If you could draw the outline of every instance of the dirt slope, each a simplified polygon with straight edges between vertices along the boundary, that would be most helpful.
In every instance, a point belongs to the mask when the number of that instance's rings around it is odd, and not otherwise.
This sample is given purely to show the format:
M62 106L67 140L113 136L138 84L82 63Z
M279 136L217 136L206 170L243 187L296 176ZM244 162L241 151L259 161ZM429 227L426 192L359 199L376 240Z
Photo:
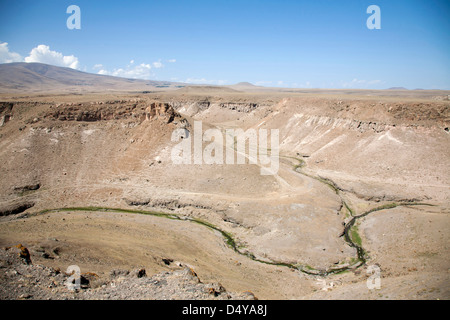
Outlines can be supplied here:
M11 246L21 243L30 249L37 262L64 269L70 264L77 264L87 271L106 275L111 269L143 266L152 274L172 267L160 262L165 258L191 265L202 279L221 282L231 292L253 291L258 298L294 299L311 298L352 298L357 294L366 298L448 298L448 226L450 177L446 160L449 155L449 102L443 99L392 97L392 92L383 96L316 95L280 92L251 93L200 88L162 93L91 95L6 96L1 104L0 149L0 213L0 246ZM258 165L177 165L171 162L172 133L177 127L191 130L195 120L203 122L205 128L260 128L280 130L280 168L275 176L262 176ZM365 249L367 259L363 265L340 274L325 276L320 272L331 268L356 265L358 251L343 237L344 227L355 217L375 208L379 209L357 220L350 236ZM87 206L165 212L183 218L175 221L141 214L115 213L105 210L39 212L45 209ZM367 266L380 265L383 285L380 291L371 291L366 287ZM42 256L42 250L51 254L57 246L59 254L51 259ZM230 235L235 243L235 251L225 242L224 234ZM322 281L335 284L325 292ZM193 224L192 218L204 221L209 225Z

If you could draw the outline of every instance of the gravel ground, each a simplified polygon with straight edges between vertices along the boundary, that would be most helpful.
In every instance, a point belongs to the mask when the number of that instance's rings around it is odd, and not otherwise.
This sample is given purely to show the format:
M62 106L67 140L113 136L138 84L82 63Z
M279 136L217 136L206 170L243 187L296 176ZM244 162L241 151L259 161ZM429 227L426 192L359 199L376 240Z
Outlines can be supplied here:
M92 273L81 273L79 289L70 289L68 284L69 278L75 279L77 274L71 275L56 269L32 263L27 248L18 246L18 247L5 248L0 250L0 300L30 299L35 300L137 300L145 299L158 300L253 300L257 299L251 292L235 293L227 292L220 283L212 283L206 284L201 282L194 270L186 266L181 265L179 270L165 272L150 276L146 275L145 269L127 270L112 270L108 278L101 278L97 275Z

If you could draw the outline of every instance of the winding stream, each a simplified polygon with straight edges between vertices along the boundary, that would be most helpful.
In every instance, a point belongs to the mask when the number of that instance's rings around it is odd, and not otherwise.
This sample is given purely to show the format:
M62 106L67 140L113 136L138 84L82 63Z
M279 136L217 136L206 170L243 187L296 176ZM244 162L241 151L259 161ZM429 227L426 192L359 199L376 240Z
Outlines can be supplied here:
M357 220L377 211L392 209L401 206L416 206L418 205L431 206L431 204L410 201L392 202L370 209L358 215L356 215L341 194L342 189L335 183L332 180L318 176L314 176L306 173L301 170L306 163L301 159L293 157L288 157L298 161L298 164L294 166L294 171L306 176L314 179L330 187L340 199L342 205L341 210L345 208L352 217L350 221L345 224L344 230L341 236L343 236L348 245L356 249L357 257L357 261L351 265L331 268L324 270L314 270L314 272L308 272L302 269L301 271L311 274L317 274L322 276L339 273L348 270L357 268L365 264L368 258L368 257L361 243L354 238L360 238L356 231L352 229L357 221Z
M65 211L82 211L87 212L92 211L126 213L141 214L154 216L177 220L181 220L193 222L204 226L220 233L224 238L228 246L238 253L258 262L266 264L286 267L298 270L306 274L324 276L335 274L360 267L366 263L368 257L360 242L353 238L359 237L353 228L358 219L362 218L376 211L392 209L401 206L408 206L425 205L429 206L431 204L415 202L393 202L367 210L361 214L355 215L353 211L347 203L341 194L341 190L332 180L305 173L301 169L305 164L303 160L298 158L284 156L284 158L296 159L299 163L293 167L293 171L314 179L329 186L339 197L341 201L341 211L347 210L352 218L349 222L345 224L344 230L341 236L343 236L348 245L356 249L357 257L355 262L351 264L332 267L324 270L318 269L305 265L288 263L279 261L258 259L255 255L248 251L242 251L231 234L210 223L200 219L180 215L154 211L134 210L117 208L101 207L78 207L51 209L45 209L35 214L42 214Z

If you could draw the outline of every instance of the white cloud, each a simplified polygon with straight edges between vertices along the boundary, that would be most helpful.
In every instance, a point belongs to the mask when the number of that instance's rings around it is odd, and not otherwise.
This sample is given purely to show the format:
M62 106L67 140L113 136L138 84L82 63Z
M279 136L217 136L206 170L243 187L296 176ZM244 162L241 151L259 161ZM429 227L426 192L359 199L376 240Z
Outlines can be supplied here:
M124 67L116 68L111 71L103 67L103 65L97 65L102 67L99 69L98 74L129 78L149 80L150 78L155 77L155 75L152 70L155 69L159 69L164 67L164 65L161 61L161 59L157 61L150 63L142 63L138 65L136 64L134 59L131 59L128 64ZM172 61L175 62L175 60Z
M308 81L304 82L306 83L300 83L296 82L291 84L291 87L294 88L311 88L311 83Z
M142 63L142 64L134 66L128 66L125 68L121 68L115 69L112 71L108 71L105 69L101 69L98 73L98 74L109 75L120 77L128 78L141 79L149 79L152 75L151 71L152 67L150 64L146 64Z
M8 47L8 43L4 42L5 43L0 43L0 63L23 62L23 61L28 63L32 62L36 62L76 69L80 69L79 64L78 58L72 55L68 56L64 56L62 53L50 50L50 47L42 44L32 49L28 56L23 59L20 54L14 52L10 52Z
M155 62L153 62L153 67L156 68L162 68L164 65L159 61Z
M368 81L367 84L371 85L372 84L378 84L385 83L383 81L379 80L370 80L372 81Z
M73 55L66 56L59 52L51 50L49 46L41 44L31 50L28 56L24 58L19 54L10 51L6 42L0 42L0 63L21 62L25 62L30 63L35 62L71 68L80 70L80 65L77 57ZM134 59L131 59L125 67L116 68L111 71L106 68L103 64L95 64L91 69L97 71L97 74L117 76L120 77L140 79L149 79L156 76L152 73L152 69L159 69L165 67L160 58L159 60L151 63L142 63L138 65L136 64ZM175 63L177 59L171 59L169 60L163 60L171 63ZM83 70L87 71L87 67L84 65Z
M187 83L196 83L194 84L202 83L206 83L207 81L207 80L203 78L201 79L189 78L184 81Z
M363 80L355 78L352 81L348 82L342 82L341 80L341 86L344 88L367 88L371 86L382 84L384 83L383 81L379 80Z
M79 69L79 63L78 58L72 55L68 56L64 56L62 53L50 50L49 46L41 44L31 50L29 56L25 57L24 61L29 63L30 62L36 62L65 67L68 67L74 69Z
M22 57L18 53L12 52L9 51L8 44L7 42L3 42L5 43L0 43L0 63L5 63L20 62L22 61Z
M184 81L185 83L196 84L200 84L219 85L224 85L228 83L228 81L226 80L208 80L204 78L199 79L195 78L189 78Z
M258 81L254 83L256 84L254 85L259 86L267 86L272 85L272 81Z

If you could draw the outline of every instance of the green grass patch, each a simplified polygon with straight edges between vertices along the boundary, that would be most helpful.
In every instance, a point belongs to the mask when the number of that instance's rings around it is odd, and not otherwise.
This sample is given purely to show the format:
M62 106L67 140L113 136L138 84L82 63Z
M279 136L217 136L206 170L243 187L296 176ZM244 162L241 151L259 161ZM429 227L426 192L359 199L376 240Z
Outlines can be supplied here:
M353 211L347 203L346 201L342 200L343 204L347 211L345 217L347 218L350 214L350 216L354 216L354 212Z
M343 269L339 271L338 271L335 273L333 274L337 275L341 275L347 273L351 272L350 271L349 269Z
M189 220L191 221L217 231L221 233L224 238L225 238L227 245L234 249L236 251L238 251L235 240L234 240L233 236L229 233L220 229L214 225L208 222L199 219L195 219Z
M354 225L351 230L351 236L352 242L360 247L362 246L362 240L358 232L358 226Z

